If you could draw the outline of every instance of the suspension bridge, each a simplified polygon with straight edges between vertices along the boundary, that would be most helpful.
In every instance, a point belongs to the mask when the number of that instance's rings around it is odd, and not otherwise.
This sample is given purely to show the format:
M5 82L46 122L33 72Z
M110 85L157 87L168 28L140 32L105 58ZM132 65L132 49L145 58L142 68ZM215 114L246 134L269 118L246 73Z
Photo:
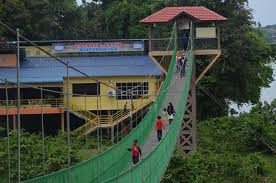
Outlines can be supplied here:
M225 21L227 19L204 7L169 7L161 10L142 20L141 23L147 24L149 28L148 50L148 54L156 66L162 71L165 78L161 83L154 97L145 92L135 101L130 100L128 106L121 107L124 103L117 104L117 108L122 107L113 114L103 115L99 114L101 101L99 95L99 88L100 84L109 87L116 95L127 96L133 98L133 94L134 88L142 85L141 83L129 89L124 89L114 86L110 83L101 81L73 65L50 53L46 50L38 46L34 43L10 28L2 22L0 23L17 34L17 47L19 56L19 40L20 38L28 42L47 54L62 65L65 71L64 82L64 91L60 92L64 96L63 100L52 99L32 101L39 106L45 105L40 109L46 113L50 111L43 108L46 106L52 110L59 110L66 113L68 152L68 167L59 171L32 179L23 181L25 183L67 182L78 183L88 183L99 182L106 183L119 182L121 183L160 182L169 162L176 145L186 153L196 150L196 85L218 59L221 54L219 22ZM87 160L75 165L71 165L70 138L70 113L80 118L84 119L86 123L75 129L74 132L81 135L88 135L93 132L97 132L97 139L99 138L100 128L110 128L113 145L103 152L98 151L97 155ZM97 108L96 112L89 111L86 107L86 98L78 104L71 102L73 95L79 95L70 92L69 84L70 78L69 70L72 72L77 72L96 82L95 86L96 90L96 98L93 102ZM177 110L172 123L166 127L164 136L159 143L156 137L155 126L156 118L167 105L171 101ZM146 107L150 109L143 119L136 127L131 130L129 134L120 141L117 139L115 144L114 132L118 138L118 125ZM131 145L134 139L137 139L143 155L139 163L132 165L130 154L127 150ZM180 73L175 71L176 65L176 54L181 49L187 62L186 67L182 65L185 70L185 77L180 77ZM211 56L211 61L203 71L196 75L196 65L195 56ZM165 24L172 29L172 34L170 39L165 39L155 38L158 30L157 24ZM17 116L17 128L20 134L20 113L28 109L22 109L22 102L19 97L14 103L14 112ZM18 55L17 59L17 82L8 80L7 77L0 77L4 82L17 84L17 93L20 97L20 87L25 84L20 82L20 73L19 61ZM183 44L180 38L185 32L189 35L187 47L183 49ZM22 182L20 178L20 137L19 139L18 159L19 182ZM5 109L1 109L8 114L11 109L7 100ZM167 65L164 65L164 58L168 59ZM27 101L25 105L30 105L30 101ZM42 88L38 87L42 92Z

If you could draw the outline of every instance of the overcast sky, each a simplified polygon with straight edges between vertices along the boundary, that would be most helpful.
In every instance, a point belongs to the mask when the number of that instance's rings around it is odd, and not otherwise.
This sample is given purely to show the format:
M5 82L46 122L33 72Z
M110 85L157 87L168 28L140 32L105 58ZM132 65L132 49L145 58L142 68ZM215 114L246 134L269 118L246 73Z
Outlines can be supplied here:
M261 23L263 26L268 25L276 24L276 0L249 0L249 5L253 10L254 17L256 21ZM81 4L81 1L83 0L77 0L78 4ZM92 0L87 0L87 2L91 1Z
M268 25L276 24L276 0L249 0L249 7L253 9L253 14L256 21L261 23L263 26Z

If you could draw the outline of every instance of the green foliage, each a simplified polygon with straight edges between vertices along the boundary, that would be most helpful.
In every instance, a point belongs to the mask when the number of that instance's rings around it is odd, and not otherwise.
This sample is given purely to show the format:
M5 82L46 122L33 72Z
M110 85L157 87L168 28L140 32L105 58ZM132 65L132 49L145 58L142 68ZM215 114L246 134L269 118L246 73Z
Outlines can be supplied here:
M65 39L69 39L76 38L80 35L81 31L80 27L81 19L81 12L77 6L75 0L60 1L48 0L35 1L23 0L1 0L0 7L0 19L13 28L20 28L21 33L34 40ZM0 32L3 36L7 37L12 40L15 40L14 35L1 27Z
M276 98L271 104L265 103L263 104L259 103L252 109L250 113L244 114L238 117L223 117L211 119L205 121L201 121L198 125L198 151L190 155L185 156L179 151L175 152L171 160L170 165L164 177L163 182L169 183L184 182L182 183L198 182L217 182L221 183L240 182L249 182L253 183L268 182L276 182L276 177L274 176L276 173L275 155L272 153L272 149L266 145L269 143L272 147L276 148L276 109ZM257 136L262 138L257 138Z
M205 6L229 18L225 23L221 24L222 49L223 53L209 74L201 80L200 85L213 93L222 101L225 108L229 105L226 101L233 101L237 103L246 103L250 102L256 104L259 100L262 87L268 87L272 79L272 70L269 64L272 61L270 56L275 57L275 46L270 46L263 36L263 32L255 28L251 10L247 7L248 0L223 1L203 0L141 0L137 1L131 0L95 0L91 2L84 1L85 3L78 7L75 0L62 1L44 0L40 1L18 0L12 0L6 1L2 0L0 4L0 19L2 20L13 28L19 27L24 35L34 40L59 39L82 39L147 38L148 30L146 26L138 23L141 19L162 8L168 6L183 6L198 5ZM198 92L198 100L200 104L198 115L199 119L206 119L210 117L226 115L227 111L221 109L213 102L202 93ZM198 72L205 68L208 63L208 57L198 58L197 64ZM0 34L13 40L16 38L13 35L1 27ZM160 37L166 37L170 32L166 29L162 29Z
M276 25L271 25L267 26L259 29L263 30L264 33L267 40L272 43L276 43L276 37L275 39L276 33Z
M55 137L46 136L45 139L45 168L43 163L43 149L42 134L30 134L23 131L21 133L21 174L22 180L28 179L43 174L43 170L45 169L45 173L48 173L59 170L67 166L68 149L67 146L66 136L61 134ZM18 162L18 135L15 131L10 134L10 152L11 174L11 178L16 180L18 174L17 170ZM8 159L7 142L7 138L0 140L0 177L8 177ZM71 159L72 163L76 163L80 160L77 154L77 150L81 149L80 142L76 143L72 143L71 150Z
M221 45L223 53L222 55L212 69L212 71L207 77L203 78L200 84L204 88L209 90L214 94L222 101L226 109L228 105L226 101L233 101L239 103L246 103L250 102L254 104L258 102L263 87L268 87L270 82L273 80L272 73L272 69L269 64L271 61L270 57L273 53L271 47L265 39L261 31L254 28L254 23L252 20L252 12L246 7L247 0L239 0L235 1L204 1L206 2L200 1L199 3L217 11L229 19L221 26L222 31L221 33L222 41ZM216 104L209 99L206 99L206 95L199 92L198 97L199 103L203 103L199 112L199 116L201 119L205 119L209 117L227 114L227 111L224 111L215 106ZM198 68L202 70L207 65L205 56L204 58L198 60Z
M245 182L254 182L259 183L262 179L265 174L264 169L264 163L261 158L258 154L253 154L246 156L238 155L240 154L224 153L223 155L210 152L206 151L204 152L191 154L189 157L183 158L183 154L177 150L171 161L170 166L164 177L162 181L168 183L193 183L191 182L202 183L209 182L216 183Z

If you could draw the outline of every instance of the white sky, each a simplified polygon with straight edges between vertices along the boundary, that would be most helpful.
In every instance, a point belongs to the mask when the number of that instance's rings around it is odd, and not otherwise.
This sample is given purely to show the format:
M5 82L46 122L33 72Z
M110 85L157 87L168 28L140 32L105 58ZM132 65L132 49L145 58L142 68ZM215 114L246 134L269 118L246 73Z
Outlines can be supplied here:
M253 9L253 14L256 21L261 23L264 26L269 25L276 24L276 0L249 0L249 7Z

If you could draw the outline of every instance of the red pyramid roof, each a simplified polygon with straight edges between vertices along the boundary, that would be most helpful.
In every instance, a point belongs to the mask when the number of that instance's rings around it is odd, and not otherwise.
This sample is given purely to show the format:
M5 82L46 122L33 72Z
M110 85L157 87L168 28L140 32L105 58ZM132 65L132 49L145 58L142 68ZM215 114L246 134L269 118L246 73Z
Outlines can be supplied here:
M185 7L167 7L147 17L140 21L142 23L164 23L168 22L172 20L181 14L186 14L189 16L190 16L198 21L222 21L227 20L226 18L207 8L202 6L189 6Z

